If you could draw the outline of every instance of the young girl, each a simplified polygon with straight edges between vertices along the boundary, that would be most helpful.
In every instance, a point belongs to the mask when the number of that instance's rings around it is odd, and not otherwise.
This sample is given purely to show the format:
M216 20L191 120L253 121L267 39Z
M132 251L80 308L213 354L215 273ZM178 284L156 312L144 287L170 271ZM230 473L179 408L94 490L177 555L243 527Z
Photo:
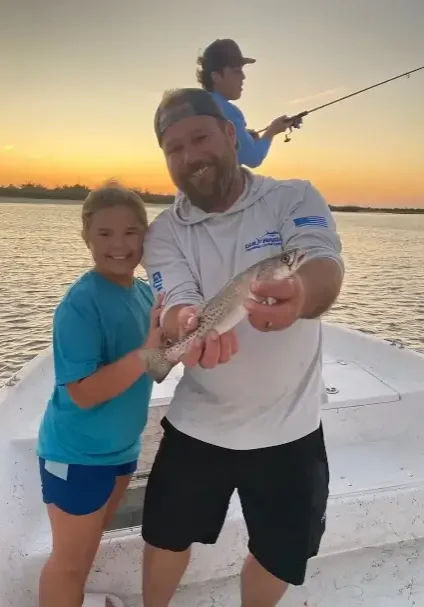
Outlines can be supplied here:
M40 427L38 449L43 496L51 523L53 545L51 554L40 576L39 607L110 607L123 605L117 597L92 594L84 595L84 587L105 528L116 511L136 467L141 447L140 436L145 426L152 389L152 379L146 374L140 354L141 348L156 347L161 344L161 332L159 326L160 300L154 306L154 299L148 283L134 277L134 271L141 261L144 237L148 223L143 202L137 194L118 185L108 185L90 193L84 203L82 211L82 235L93 257L94 266L71 286L55 311L53 325L53 345L55 385Z

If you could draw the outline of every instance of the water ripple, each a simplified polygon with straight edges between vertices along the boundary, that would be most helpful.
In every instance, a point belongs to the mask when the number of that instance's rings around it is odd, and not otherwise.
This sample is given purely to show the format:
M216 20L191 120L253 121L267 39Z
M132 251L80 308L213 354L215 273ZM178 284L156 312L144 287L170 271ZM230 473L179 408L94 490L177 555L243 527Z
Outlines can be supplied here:
M90 256L80 237L80 206L64 204L0 203L0 224L3 228L0 243L1 282L0 287L0 385L23 365L50 343L52 313L65 290L90 264ZM339 299L327 317L331 321L352 327L383 338L400 338L412 348L424 351L424 334L422 330L424 318L424 246L424 216L361 214L340 213L335 215L343 243L347 276ZM157 214L161 208L151 207L149 211L150 218Z

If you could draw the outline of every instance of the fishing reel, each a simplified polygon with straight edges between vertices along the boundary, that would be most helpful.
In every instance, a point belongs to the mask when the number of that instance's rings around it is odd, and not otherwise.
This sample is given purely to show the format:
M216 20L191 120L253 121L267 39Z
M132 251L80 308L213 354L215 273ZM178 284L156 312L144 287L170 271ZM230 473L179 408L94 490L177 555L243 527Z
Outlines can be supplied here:
M291 122L288 131L290 135L294 129L300 129L303 123L303 117L307 115L309 113L307 112L303 112L299 114L292 117L287 120ZM291 137L288 136L287 131L285 134L284 142L287 143L291 141Z
M290 135L294 128L298 129L302 127L303 118L311 112L305 111L294 116L285 118L285 122L289 123L288 129ZM255 137L251 131L251 133L254 138L257 138L259 134L267 130L267 127L255 132ZM291 139L285 131L285 135L284 142L291 142Z

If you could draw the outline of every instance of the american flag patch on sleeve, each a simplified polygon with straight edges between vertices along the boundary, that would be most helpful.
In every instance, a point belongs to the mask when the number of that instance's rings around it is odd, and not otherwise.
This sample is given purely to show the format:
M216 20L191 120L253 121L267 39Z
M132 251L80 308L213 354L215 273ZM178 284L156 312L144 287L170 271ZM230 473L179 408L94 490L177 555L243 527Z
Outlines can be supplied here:
M305 227L303 226L312 227L322 227L327 228L329 227L327 218L323 216L308 216L304 217L298 217L293 220L296 227Z

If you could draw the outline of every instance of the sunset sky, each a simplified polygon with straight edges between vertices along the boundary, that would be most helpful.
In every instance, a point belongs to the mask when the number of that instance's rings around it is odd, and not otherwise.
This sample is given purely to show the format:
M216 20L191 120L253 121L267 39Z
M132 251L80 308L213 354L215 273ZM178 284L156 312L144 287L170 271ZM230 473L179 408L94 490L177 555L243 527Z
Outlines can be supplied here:
M128 185L160 192L174 192L151 125L156 106L164 89L182 86L195 86L196 54L217 37L234 37L246 55L257 58L257 63L246 68L245 92L238 103L252 128L264 128L276 115L297 113L424 64L424 0L259 0L202 2L187 0L0 0L0 185L31 180L50 186L79 182L94 186L109 178L116 177ZM378 206L424 206L424 70L406 79L401 79L307 117L302 129L293 133L292 143L284 144L282 136L275 140L267 160L257 172L281 178L299 177L312 180L333 204L353 203Z

